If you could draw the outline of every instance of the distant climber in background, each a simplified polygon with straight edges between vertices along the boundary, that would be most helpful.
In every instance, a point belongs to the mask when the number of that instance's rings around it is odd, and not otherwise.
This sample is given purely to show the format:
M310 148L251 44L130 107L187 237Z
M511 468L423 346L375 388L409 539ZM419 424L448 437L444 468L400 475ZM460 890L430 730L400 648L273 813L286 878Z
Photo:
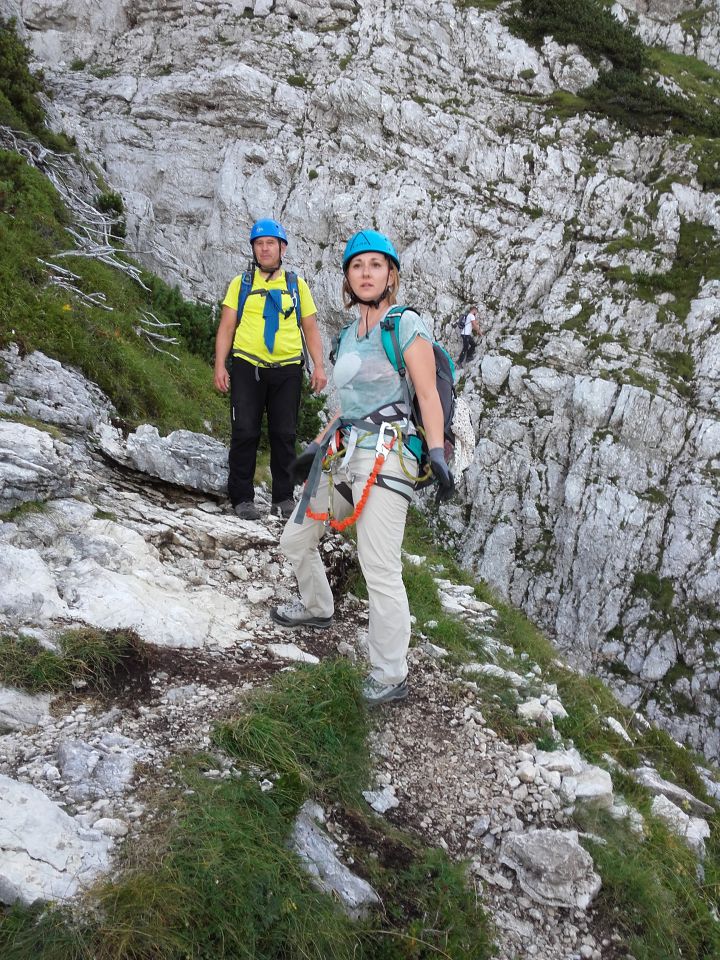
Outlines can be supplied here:
M365 701L372 706L407 697L407 653L411 629L409 606L403 579L401 551L407 512L418 478L419 437L413 425L403 379L387 353L382 325L397 302L400 260L389 238L371 229L359 231L348 240L342 260L344 308L357 308L357 317L345 327L336 341L334 379L340 405L339 413L324 434L306 448L294 464L297 482L309 478L303 497L284 529L279 545L292 564L298 583L300 598L272 609L272 620L287 627L329 628L334 617L334 599L317 545L329 525L338 530L356 522L358 558L367 587L369 607L368 641L371 669L362 689ZM392 321L412 391L419 403L429 451L430 469L438 484L438 501L450 498L455 484L444 457L444 413L436 382L436 367L431 333L422 318L412 309L397 307Z
M231 433L228 492L235 513L242 519L259 519L260 513L254 502L254 478L263 414L267 412L270 458L272 513L288 518L294 509L293 484L290 467L296 455L295 443L305 351L302 338L312 359L311 388L317 393L327 385L315 304L306 282L293 272L282 269L282 259L288 243L284 227L273 219L260 219L251 227L250 240L253 257L252 268L232 280L226 294L216 337L214 382L217 389L231 392ZM232 358L229 372L226 360L231 353Z
M461 329L462 347L461 352L458 358L458 364L463 364L466 360L470 360L474 354L476 349L476 342L474 338L474 334L480 334L480 329L477 317L478 310L476 306L472 306L466 315Z

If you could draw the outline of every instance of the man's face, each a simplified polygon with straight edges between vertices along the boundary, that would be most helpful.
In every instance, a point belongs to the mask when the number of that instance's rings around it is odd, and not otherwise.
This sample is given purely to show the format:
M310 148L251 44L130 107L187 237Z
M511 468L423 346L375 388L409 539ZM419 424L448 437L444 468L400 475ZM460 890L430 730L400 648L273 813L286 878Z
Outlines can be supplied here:
M267 270L276 269L279 265L280 259L288 245L274 237L258 237L253 244L253 250L256 258L262 269Z

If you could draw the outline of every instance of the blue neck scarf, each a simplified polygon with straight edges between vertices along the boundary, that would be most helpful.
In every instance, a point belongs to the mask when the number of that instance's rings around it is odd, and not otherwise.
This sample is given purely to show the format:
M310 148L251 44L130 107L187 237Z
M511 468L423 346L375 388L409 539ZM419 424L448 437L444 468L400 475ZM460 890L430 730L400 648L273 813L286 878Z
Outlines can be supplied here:
M281 312L285 317L285 312L282 308L282 291L278 290L268 290L265 298L265 302L263 311L264 327L264 341L267 348L271 354L274 350L275 337L279 328L279 319Z

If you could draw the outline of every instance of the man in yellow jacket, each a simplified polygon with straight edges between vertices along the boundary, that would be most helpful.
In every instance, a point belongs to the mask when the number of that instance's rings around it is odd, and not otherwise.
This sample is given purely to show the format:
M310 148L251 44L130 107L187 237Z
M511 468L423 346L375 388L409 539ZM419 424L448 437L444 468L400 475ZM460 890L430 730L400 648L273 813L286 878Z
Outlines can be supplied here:
M215 387L224 392L231 391L231 437L228 490L235 513L243 519L258 519L261 515L254 502L254 477L263 413L267 413L272 483L272 511L282 517L289 517L294 507L292 478L289 467L296 455L295 443L303 367L303 337L312 362L311 388L317 393L327 385L315 304L306 282L281 266L287 245L287 236L281 224L271 219L260 219L253 225L250 235L253 263L252 271L235 277L230 284L224 301L215 344ZM226 361L232 353L230 372Z

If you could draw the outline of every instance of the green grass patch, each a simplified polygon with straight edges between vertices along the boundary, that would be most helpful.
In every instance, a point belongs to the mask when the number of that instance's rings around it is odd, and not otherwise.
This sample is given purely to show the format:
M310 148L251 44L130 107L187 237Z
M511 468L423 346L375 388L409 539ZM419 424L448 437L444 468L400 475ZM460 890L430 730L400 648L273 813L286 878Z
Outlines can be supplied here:
M662 274L651 274L644 272L632 273L627 266L612 268L605 272L609 280L627 283L633 287L633 293L643 300L654 302L660 293L671 293L675 299L668 307L682 322L686 319L693 299L697 297L701 284L709 280L720 279L720 248L716 232L713 228L700 223L682 220L675 259L670 270ZM687 354L681 366L677 366L683 354L666 354L666 359L672 357L677 377L682 379L695 373L691 369L692 361Z
M490 604L497 611L498 617L494 634L503 642L513 647L517 654L526 653L532 661L540 666L544 673L557 657L557 651L541 631L519 610L503 602L488 585L481 581L475 585L475 596L482 601Z
M696 879L696 859L682 840L672 834L656 819L646 817L647 836L642 839L632 833L624 822L617 822L601 812L585 809L575 814L583 830L603 837L603 844L585 840L602 880L602 887L592 907L625 936L627 950L638 960L705 960L720 955L720 927L714 916L717 906L717 885L716 858L712 857L706 865L705 883L699 884Z
M4 513L0 513L0 521L14 521L29 514L45 512L46 506L44 501L32 500L23 502L17 505L10 510Z
M275 788L265 793L255 778L240 774L222 781L206 779L204 772L218 762L213 756L186 758L177 774L182 782L161 813L166 836L157 838L156 847L142 851L120 881L96 888L79 915L53 909L9 911L0 922L0 949L7 960L202 960L283 960L302 957L308 960L397 960L451 956L460 960L485 960L492 955L487 921L466 881L464 865L451 863L441 850L426 851L415 841L365 813L357 792L368 784L369 760L366 742L367 720L360 696L360 677L348 663L340 660L275 676L271 689L252 699L247 715L219 726L215 739L237 762L272 774ZM386 907L359 923L347 919L332 898L318 892L287 842L297 810L309 792L333 805L348 800L347 818L357 839L355 868L372 880Z
M666 614L670 612L674 599L674 588L670 578L659 578L656 574L639 572L634 575L632 589L635 594L648 597L650 601L652 609Z
M706 190L713 191L720 189L720 138L696 137L691 139L691 157L697 168L696 177L701 186Z
M459 9L476 9L484 11L491 11L496 9L505 0L456 0L456 7Z
M52 261L55 254L71 246L64 229L70 219L50 182L14 153L0 151L0 345L16 341L24 351L40 350L66 364L76 365L109 396L121 416L131 424L154 422L163 433L183 427L205 433L204 421L210 421L214 434L225 437L229 430L228 403L212 387L212 367L183 344L173 349L181 361L157 353L135 332L141 312L151 310L160 320L174 321L178 311L166 310L158 295L148 294L125 274L97 261L70 256L60 262L80 276L78 286L86 292L103 291L113 312L86 305L69 293L48 286L48 271L36 259ZM155 289L164 289L158 280Z
M31 693L69 691L79 681L85 683L91 691L105 692L114 687L143 660L142 643L134 634L123 630L101 631L90 627L64 633L58 640L59 652L46 649L32 639L0 636L0 683L19 688Z
M278 773L304 792L329 793L347 800L356 797L369 779L369 757L365 744L368 728L362 705L359 674L348 662L338 661L301 669L277 677L271 690L256 699L253 710L231 722L219 726L214 741L227 752L244 763Z
M622 384L626 383L647 391L652 394L656 394L659 384L657 380L646 375L637 370L633 367L627 367L619 375L616 371L614 375L618 382Z
M63 435L61 430L56 425L45 423L35 418L24 414L15 414L4 412L0 412L0 420L3 420L22 424L48 434L56 439L62 439Z

